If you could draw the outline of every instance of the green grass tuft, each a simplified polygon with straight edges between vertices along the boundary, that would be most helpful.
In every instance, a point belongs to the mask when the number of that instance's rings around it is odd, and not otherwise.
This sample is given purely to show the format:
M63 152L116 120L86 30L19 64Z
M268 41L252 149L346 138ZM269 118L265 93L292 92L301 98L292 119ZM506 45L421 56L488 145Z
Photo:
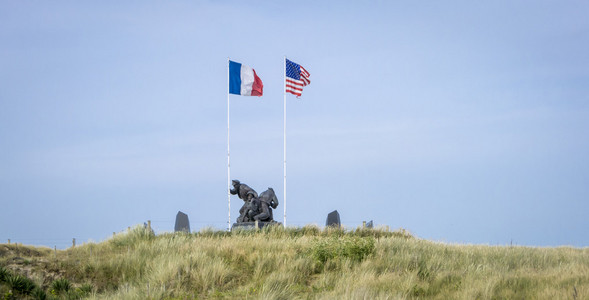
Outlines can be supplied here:
M52 282L51 286L52 290L52 294L59 295L67 294L70 291L71 287L69 280L63 278L61 279L56 279L56 280Z
M47 293L41 289L39 288L35 288L31 294L31 297L32 295L33 299L40 300L44 300L48 299Z
M12 274L7 277L5 281L8 286L15 292L25 295L29 295L34 290L36 286L34 282L28 278L24 276Z
M5 282L6 282L7 278L9 277L11 273L5 268L1 266L0 267L0 283Z

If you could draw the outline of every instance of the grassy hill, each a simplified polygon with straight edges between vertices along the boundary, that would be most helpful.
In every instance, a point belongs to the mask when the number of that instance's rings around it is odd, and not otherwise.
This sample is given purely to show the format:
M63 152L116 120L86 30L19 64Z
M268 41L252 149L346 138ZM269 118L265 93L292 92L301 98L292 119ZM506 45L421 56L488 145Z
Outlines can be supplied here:
M302 228L269 228L256 232L228 232L208 230L193 234L164 234L156 236L141 226L100 243L91 243L66 250L0 244L0 299L191 299L195 298L306 299L589 299L589 248L582 249L566 247L552 248L464 245L452 245L432 242L415 238L403 231L390 232L384 229L324 230L309 226Z

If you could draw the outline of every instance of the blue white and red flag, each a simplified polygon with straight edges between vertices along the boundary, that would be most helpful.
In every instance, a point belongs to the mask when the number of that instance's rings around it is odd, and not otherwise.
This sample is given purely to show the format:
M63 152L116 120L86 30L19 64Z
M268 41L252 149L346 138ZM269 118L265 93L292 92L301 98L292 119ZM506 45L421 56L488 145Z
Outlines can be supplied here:
M291 61L286 58L285 66L286 78L285 87L285 91L299 97L302 95L302 91L304 86L310 84L309 76L310 77L309 72L305 70L302 66Z
M229 93L234 94L248 96L263 96L263 84L261 80L257 75L254 69L245 65L233 61L229 61Z

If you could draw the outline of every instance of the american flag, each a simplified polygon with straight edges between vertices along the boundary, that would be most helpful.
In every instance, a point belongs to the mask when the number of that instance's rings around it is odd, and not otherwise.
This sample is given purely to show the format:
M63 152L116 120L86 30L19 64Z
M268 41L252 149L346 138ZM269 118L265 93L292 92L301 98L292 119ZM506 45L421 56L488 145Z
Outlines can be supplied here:
M304 86L311 84L309 79L310 75L309 72L305 70L302 66L291 61L286 58L286 75L285 90L290 93L298 97L302 95L302 91Z

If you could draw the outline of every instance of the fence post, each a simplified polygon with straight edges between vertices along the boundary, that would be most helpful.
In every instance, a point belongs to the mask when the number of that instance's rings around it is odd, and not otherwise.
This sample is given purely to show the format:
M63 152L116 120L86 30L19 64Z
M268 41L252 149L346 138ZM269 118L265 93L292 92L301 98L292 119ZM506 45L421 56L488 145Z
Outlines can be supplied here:
M76 244L76 240L77 239L73 238L72 243L72 248L75 248Z
M363 221L362 226L362 228L366 228L366 221Z
M150 232L151 230L151 220L149 220L147 221L148 229Z

